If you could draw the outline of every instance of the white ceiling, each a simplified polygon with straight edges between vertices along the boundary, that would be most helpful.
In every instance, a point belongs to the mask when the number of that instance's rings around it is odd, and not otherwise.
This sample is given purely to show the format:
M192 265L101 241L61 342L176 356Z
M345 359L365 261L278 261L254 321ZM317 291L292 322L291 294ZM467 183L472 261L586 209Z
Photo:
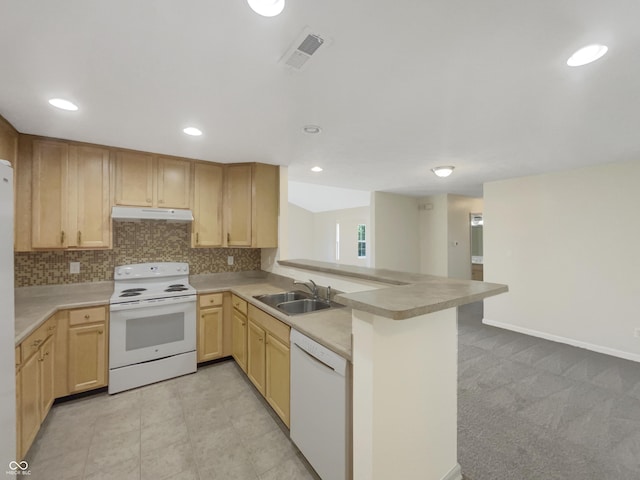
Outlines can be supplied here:
M484 181L594 164L640 158L640 92L640 2L633 0L540 0L532 2L436 0L288 0L283 15L271 18L260 17L242 0L109 0L18 1L2 0L0 20L0 113L21 132L44 135L223 162L254 161L288 165L290 180L370 191L377 190L418 195L447 192L479 196ZM302 71L293 73L277 62L305 27L333 41L321 48ZM574 50L592 42L609 45L609 54L596 63L572 69L564 63ZM50 97L66 97L81 106L77 113L59 111L46 104ZM457 167L449 179L436 179L429 168L450 163ZM180 131L189 124L203 129L204 136L192 139ZM302 133L302 125L319 124L324 130L317 136ZM308 170L317 163L325 169L318 175Z

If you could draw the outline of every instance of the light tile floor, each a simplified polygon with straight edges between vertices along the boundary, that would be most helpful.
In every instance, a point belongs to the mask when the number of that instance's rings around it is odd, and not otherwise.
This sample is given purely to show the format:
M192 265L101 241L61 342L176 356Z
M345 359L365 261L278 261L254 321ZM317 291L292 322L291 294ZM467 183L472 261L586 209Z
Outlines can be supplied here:
M164 479L201 480L319 480L290 440L286 428L265 403L234 362L230 360L198 368L197 373L110 396L103 393L54 405L27 456L31 472L30 480Z

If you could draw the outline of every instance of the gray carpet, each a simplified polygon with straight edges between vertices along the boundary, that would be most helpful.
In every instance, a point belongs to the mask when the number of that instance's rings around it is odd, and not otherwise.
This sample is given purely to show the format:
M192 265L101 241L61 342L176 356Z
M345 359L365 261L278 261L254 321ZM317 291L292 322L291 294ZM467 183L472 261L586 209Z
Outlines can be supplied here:
M482 302L459 308L458 457L465 477L472 480L640 480L640 364L516 333L482 324Z

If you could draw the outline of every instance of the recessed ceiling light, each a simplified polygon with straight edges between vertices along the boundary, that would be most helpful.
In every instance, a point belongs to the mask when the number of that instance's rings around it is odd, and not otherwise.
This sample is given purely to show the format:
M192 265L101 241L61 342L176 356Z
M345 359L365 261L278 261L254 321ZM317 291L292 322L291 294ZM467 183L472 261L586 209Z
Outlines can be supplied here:
M267 17L271 17L275 16L279 14L283 11L285 4L285 0L247 0L250 7L257 13L263 16Z
M448 177L452 173L455 167L453 166L440 166L432 169L432 171L439 177L443 177L441 178Z
M594 44L582 48L575 52L567 61L567 66L581 66L592 62L599 59L607 53L608 47L604 45Z
M67 100L58 98L54 98L49 100L49 102L51 105L56 107L60 109L71 111L76 111L78 110L78 106L71 102Z
M324 170L322 168L318 166L313 166L315 167L311 168L311 171L316 172L320 172Z
M183 131L184 133L191 136L198 136L202 135L202 131L197 128L193 127L187 127L183 129Z
M321 133L322 130L320 126L314 125L307 125L303 127L303 131L306 133L311 134L317 134Z

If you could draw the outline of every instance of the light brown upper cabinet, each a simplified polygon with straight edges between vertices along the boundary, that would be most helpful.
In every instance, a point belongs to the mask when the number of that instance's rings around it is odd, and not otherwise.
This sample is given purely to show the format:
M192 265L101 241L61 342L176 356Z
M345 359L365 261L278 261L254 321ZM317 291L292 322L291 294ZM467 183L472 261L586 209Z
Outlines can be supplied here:
M69 147L67 143L49 141L35 140L33 144L32 187L32 247L53 249L66 248L68 244L69 234L67 227L67 182Z
M131 206L188 209L190 203L191 161L177 158L157 156L140 152L116 151L116 171L115 204L120 205Z
M226 229L226 246L233 247L245 247L264 248L277 247L278 228L279 166L253 163L249 164L226 165L225 219Z
M107 149L88 146L70 146L69 153L68 211L69 215L68 227L70 234L67 246L75 248L109 248L111 244L111 229L110 212L111 208L110 193L110 153Z
M65 142L45 140L33 140L33 152L31 170L32 209L31 214L31 247L35 249L96 248L107 248L111 247L110 200L110 150L91 146L71 145Z
M194 220L192 230L192 247L219 247L223 245L223 230L222 217L223 195L223 167L209 163L194 163L194 173L193 188L194 192L193 209Z

